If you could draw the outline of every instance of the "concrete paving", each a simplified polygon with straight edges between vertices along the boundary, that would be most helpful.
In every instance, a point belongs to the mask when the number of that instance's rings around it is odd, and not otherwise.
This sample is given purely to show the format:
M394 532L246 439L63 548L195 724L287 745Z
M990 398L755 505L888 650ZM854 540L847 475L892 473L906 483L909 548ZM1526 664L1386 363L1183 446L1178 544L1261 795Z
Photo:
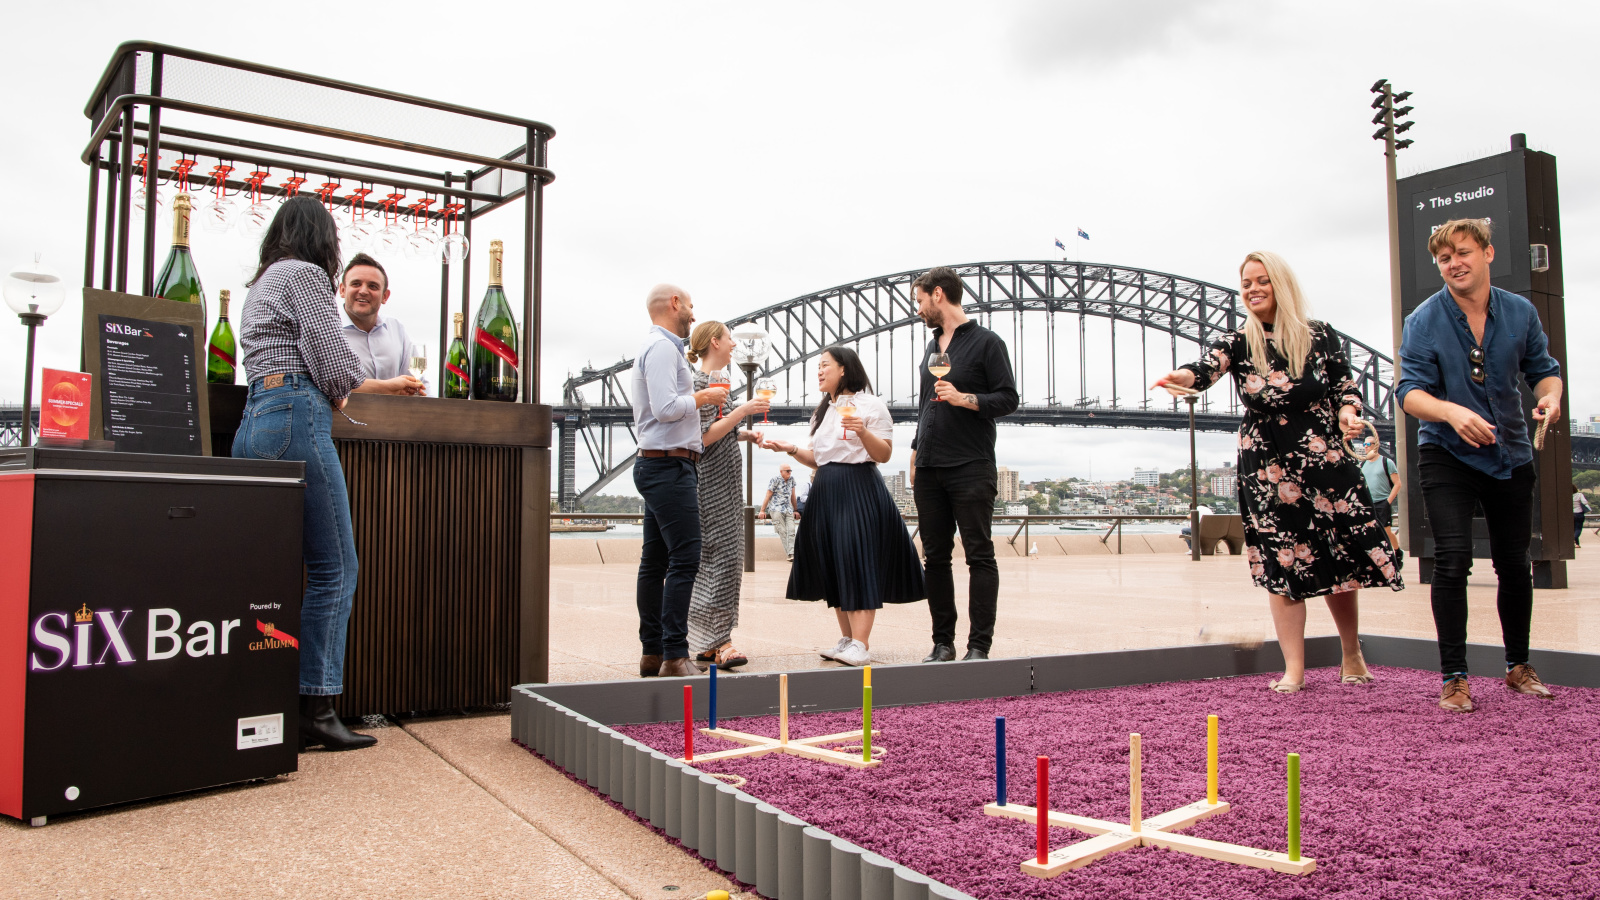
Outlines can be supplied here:
M297 774L256 785L222 789L57 819L43 829L4 819L0 825L0 897L352 897L372 895L692 900L729 882L509 741L506 715L485 715L421 721L377 729L378 747L351 754L307 753ZM1196 563L1178 553L1147 552L1119 556L1102 553L1000 560L1002 592L995 657L1270 638L1265 595L1251 584L1240 557L1211 557ZM634 568L616 563L560 566L552 570L552 681L579 681L636 677ZM814 651L837 640L833 616L821 605L784 600L787 564L766 559L746 580L736 645L751 657L750 670L767 671L829 666ZM1535 592L1533 644L1540 647L1600 652L1600 550L1588 549L1569 567L1570 589ZM1363 631L1426 638L1433 634L1426 586L1399 592L1363 592ZM929 649L927 606L915 604L882 611L872 638L872 654L883 664L918 661ZM1493 572L1484 560L1471 583L1470 640L1497 643ZM1325 608L1313 601L1307 630L1314 635L1334 632ZM958 560L958 604L965 606L964 570Z

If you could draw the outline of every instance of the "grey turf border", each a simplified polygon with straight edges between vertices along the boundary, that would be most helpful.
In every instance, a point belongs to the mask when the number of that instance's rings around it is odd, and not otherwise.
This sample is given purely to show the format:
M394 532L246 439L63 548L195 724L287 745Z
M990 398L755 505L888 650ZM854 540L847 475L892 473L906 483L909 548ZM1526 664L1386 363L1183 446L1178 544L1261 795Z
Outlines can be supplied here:
M682 685L691 679L662 678L616 682L517 685L512 692L511 737L684 845L717 868L771 900L971 900L968 895L824 831L615 731L611 725L674 721L681 717ZM1259 674L1275 670L1282 659L1275 641L1258 646L1202 645L926 665L874 666L874 701L880 707ZM836 711L859 708L860 673L850 668L789 673L789 693L792 712ZM719 718L776 714L777 673L719 676ZM1529 659L1549 684L1600 688L1600 655L1534 649ZM1364 656L1372 664L1433 670L1438 664L1437 644L1432 640L1362 635ZM1340 656L1337 636L1307 639L1307 660L1310 667L1336 666ZM1500 646L1468 645L1468 663L1475 672L1498 673L1503 666ZM707 715L704 690L695 692L696 714Z

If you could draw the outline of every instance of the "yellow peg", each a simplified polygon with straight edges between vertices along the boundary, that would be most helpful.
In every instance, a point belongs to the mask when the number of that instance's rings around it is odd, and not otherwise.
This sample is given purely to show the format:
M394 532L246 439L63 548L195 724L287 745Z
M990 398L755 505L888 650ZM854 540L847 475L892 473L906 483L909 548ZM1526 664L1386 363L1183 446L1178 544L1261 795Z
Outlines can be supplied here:
M864 686L870 687L872 683L871 672L871 666L869 665L864 667L863 666Z
M786 674L780 674L779 678L780 698L780 705L779 738L780 744L788 744L788 687Z
M1207 803L1213 805L1218 804L1218 735L1219 721L1217 715L1208 715L1207 720Z

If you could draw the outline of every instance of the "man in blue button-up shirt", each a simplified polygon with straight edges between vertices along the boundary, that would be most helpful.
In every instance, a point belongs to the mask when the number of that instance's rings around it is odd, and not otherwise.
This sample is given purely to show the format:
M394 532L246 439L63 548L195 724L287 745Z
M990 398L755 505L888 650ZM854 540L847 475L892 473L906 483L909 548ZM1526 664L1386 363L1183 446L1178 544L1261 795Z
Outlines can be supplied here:
M1461 713L1473 710L1466 676L1467 580L1472 564L1472 519L1481 505L1488 525L1492 561L1499 580L1498 605L1506 656L1506 684L1514 691L1548 699L1552 696L1527 661L1532 603L1532 577L1529 559L1535 479L1532 447L1517 381L1520 374L1536 396L1535 421L1559 421L1562 384L1559 365L1548 353L1546 337L1534 306L1525 298L1490 285L1490 265L1495 257L1487 222L1465 218L1443 224L1428 243L1446 287L1419 305L1406 319L1400 353L1401 376L1396 390L1406 413L1419 419L1420 481L1435 544L1431 597L1444 677L1440 708Z
M702 450L699 406L723 403L728 390L714 387L695 393L692 373L683 349L694 319L692 299L680 288L663 284L653 288L646 303L653 324L633 367L632 402L640 456L634 462L634 482L645 502L644 535L636 592L642 650L640 676L691 676L699 674L689 658L687 635L689 607L701 557L701 535L696 463Z

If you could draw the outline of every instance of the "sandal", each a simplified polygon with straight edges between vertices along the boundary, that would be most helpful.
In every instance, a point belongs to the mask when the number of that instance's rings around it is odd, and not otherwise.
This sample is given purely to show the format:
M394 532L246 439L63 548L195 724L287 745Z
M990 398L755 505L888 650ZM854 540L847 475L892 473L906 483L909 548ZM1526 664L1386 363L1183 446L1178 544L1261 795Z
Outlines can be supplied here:
M1293 683L1282 680L1276 680L1269 681L1269 688L1275 692L1284 693L1293 693L1301 691L1304 687L1304 681Z
M1339 671L1339 683L1344 684L1372 684L1376 679L1369 673L1358 675L1354 674L1346 675L1341 664Z
M716 664L722 671L742 666L748 662L748 658L734 648L731 641L721 646L696 657L697 664L701 667L708 669L710 664Z

